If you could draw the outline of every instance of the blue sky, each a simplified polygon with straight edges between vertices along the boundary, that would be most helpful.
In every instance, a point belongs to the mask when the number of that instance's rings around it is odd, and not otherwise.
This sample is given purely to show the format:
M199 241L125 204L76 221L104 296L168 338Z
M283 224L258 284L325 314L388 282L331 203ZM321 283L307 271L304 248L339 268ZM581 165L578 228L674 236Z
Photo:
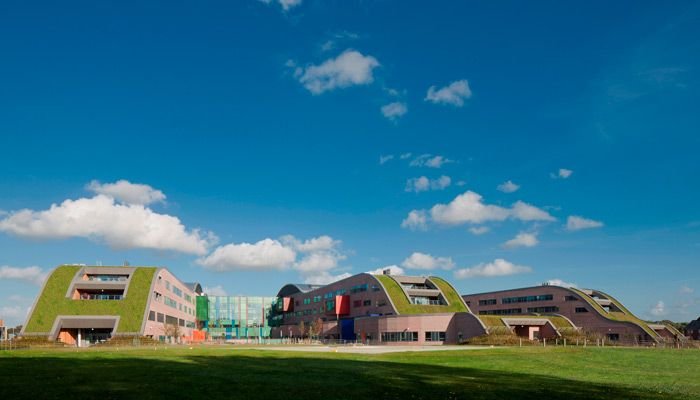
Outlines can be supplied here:
M574 5L557 2L524 3L376 1L252 1L126 4L10 2L2 5L0 26L0 319L21 323L45 273L60 263L165 265L184 280L198 280L214 293L272 295L286 282L321 282L390 265L409 274L434 274L448 278L464 293L522 287L552 280L610 291L643 318L688 321L700 315L700 139L699 130L700 4L696 2L583 2Z

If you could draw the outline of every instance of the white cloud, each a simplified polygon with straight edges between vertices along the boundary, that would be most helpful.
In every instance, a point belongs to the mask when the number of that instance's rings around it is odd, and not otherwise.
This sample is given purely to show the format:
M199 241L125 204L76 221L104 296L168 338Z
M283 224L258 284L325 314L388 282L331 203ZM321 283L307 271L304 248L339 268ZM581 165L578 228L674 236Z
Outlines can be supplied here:
M96 180L91 181L85 188L97 194L101 194L113 198L118 201L126 204L147 205L152 203L165 201L166 197L162 191L155 189L149 185L133 183L123 179L112 183L105 183L103 184Z
M381 111L384 117L392 121L396 121L399 118L405 115L408 111L406 103L402 102L392 102L381 107Z
M454 268L454 263L450 257L433 257L432 255L418 252L414 252L402 262L401 266L408 269L426 270L443 269L448 270Z
M303 241L303 242L290 235L286 235L281 238L282 242L290 246L296 250L304 253L309 252L332 250L341 244L340 240L335 240L331 237L327 235L323 235Z
M682 294L690 294L694 293L694 289L689 287L685 285L682 285L679 290L679 293Z
M565 287L569 288L571 287L575 288L578 286L574 283L566 282L562 280L557 278L558 279L552 279L548 280L545 282L547 285Z
M24 281L41 286L43 283L47 275L40 267L36 266L24 267L25 268L6 266L0 266L0 280L15 280Z
M329 51L335 48L335 42L332 40L328 40L322 44L320 46L322 51Z
M511 214L513 218L523 221L555 221L556 219L547 212L529 204L525 203L521 201L516 201L518 202L514 203L511 210Z
M238 269L283 269L292 265L296 258L295 251L276 240L267 238L253 244L249 243L234 244L233 243L218 247L210 254L197 260L197 263L207 269L218 271L226 271Z
M566 179L570 177L573 173L573 171L568 169L562 168L560 168L557 173L550 173L550 177L554 179Z
M387 265L389 266L381 267L371 271L367 271L367 273L375 275L381 275L385 272L383 271L389 269L391 275L404 275L406 271L402 268L396 265Z
M288 10L301 4L303 0L258 0L261 2L266 4L270 4L274 2L279 4L282 8L285 11L289 11Z
M539 242L537 238L536 234L530 233L525 233L521 232L515 236L515 238L509 240L504 243L503 246L505 248L511 249L519 247L532 247L536 246Z
M295 264L295 269L303 273L311 273L331 270L337 268L339 261L345 259L345 256L332 251L316 251L310 253L302 258L300 261Z
M227 292L226 291L221 285L216 285L218 286L208 287L204 286L203 291L204 293L210 296L227 296Z
M481 195L472 191L468 191L455 197L449 204L437 204L430 209L430 217L435 223L447 225L458 225L466 223L479 224L490 221L502 221L510 218L522 221L552 221L556 219L545 211L529 204L519 201L513 204L511 208L507 208L495 205L485 204ZM402 227L413 228L418 225L424 230L427 226L426 210L413 210L403 222Z
M379 160L379 164L382 165L391 160L394 159L394 155L380 155Z
M665 305L663 301L659 300L649 311L650 314L656 317L662 316L666 314L666 310Z
M464 104L464 100L470 98L472 94L467 80L459 80L451 83L447 86L436 90L436 86L431 86L428 91L424 101L429 101L435 104L446 104L461 108Z
M408 179L406 184L405 191L410 192L419 192L431 190L443 190L448 187L451 183L451 178L444 175L436 179L431 180L424 176Z
M469 232L475 235L481 235L486 233L490 231L490 228L486 226L474 226L476 227L471 227L469 228Z
M439 155L434 156L430 154L421 154L413 159L409 164L410 166L419 167L425 166L431 168L441 168L444 164L453 163L454 161L443 156Z
M520 185L518 185L514 183L510 180L507 181L497 186L497 189L502 192L507 193L512 193L516 191L520 188Z
M510 214L509 210L499 206L482 204L482 196L472 191L468 191L463 194L459 195L448 204L438 204L432 207L430 212L433 220L438 223L452 225L460 224L469 222L478 224L487 221L501 221L506 219Z
M400 155L400 159L402 159L402 160L410 158L412 155L412 153L408 152L409 153L404 153Z
M463 279L477 277L491 277L512 275L531 272L533 270L530 267L517 265L502 259L496 259L492 262L488 263L482 263L470 268L466 268L457 270L454 273L455 278L459 279Z
M425 210L413 210L409 212L407 217L402 222L400 227L413 230L423 230L427 229L427 216Z
M26 209L14 212L0 221L0 231L26 238L39 239L62 239L76 237L86 238L107 244L115 248L124 249L140 248L173 251L201 255L206 253L208 248L216 242L216 236L210 232L203 233L196 229L188 231L177 217L157 213L142 205L136 204L116 204L114 198L101 194L91 198L83 198L76 200L66 200L59 205L53 203L48 210L36 211Z
M25 319L28 315L29 309L28 307L18 306L2 306L0 309L0 317L6 318L6 323L8 327L13 325L22 323L21 321Z
M348 273L342 273L338 275L333 275L327 271L323 271L312 275L309 275L305 277L304 283L310 284L321 285L325 285L344 279L351 277L352 275Z
M366 56L355 50L347 50L335 58L329 59L318 65L310 65L304 68L299 66L295 68L294 75L305 88L315 95L338 88L344 88L355 85L366 85L374 82L373 69L381 65L373 56Z
M567 220L566 229L570 231L576 231L584 229L589 229L602 227L604 225L602 222L584 218L579 216L569 216Z

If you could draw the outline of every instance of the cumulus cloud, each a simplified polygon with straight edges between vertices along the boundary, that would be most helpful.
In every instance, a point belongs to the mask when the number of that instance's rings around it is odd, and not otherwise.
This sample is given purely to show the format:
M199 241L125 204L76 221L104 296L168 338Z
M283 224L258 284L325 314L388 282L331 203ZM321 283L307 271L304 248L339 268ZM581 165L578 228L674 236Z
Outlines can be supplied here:
M367 273L375 275L381 275L385 272L383 271L389 269L391 275L404 275L406 271L402 268L396 265L389 265L387 266L381 267L374 270L368 271L367 272Z
M604 225L602 222L589 219L578 216L569 216L566 225L566 229L570 231L576 231L586 229L598 228Z
M278 240L267 238L254 243L232 243L218 247L209 255L199 258L196 262L206 269L220 272L238 270L296 270L305 282L313 283L335 279L342 279L343 275L332 275L333 270L337 269L340 262L348 257L339 250L341 242L327 235L320 236L305 240L301 240L291 235L285 235Z
M547 285L564 287L571 288L571 287L575 288L578 286L574 283L566 282L560 279L556 278L557 279L552 279L548 280L545 282Z
M469 232L475 235L482 235L489 232L490 230L490 228L486 226L474 226L476 227L471 227L469 228Z
M516 191L521 187L510 180L507 181L497 186L497 189L502 192L507 193L512 193Z
M380 65L376 58L368 55L366 56L355 50L346 50L335 58L328 59L319 65L310 65L305 67L295 66L294 75L302 85L314 95L318 95L330 90L357 85L366 85L374 82L373 70ZM288 62L288 66L295 65Z
M472 94L467 80L459 80L451 83L447 86L437 89L436 86L431 86L428 90L424 101L429 101L435 104L445 104L457 107L462 107L464 104L464 100L470 98Z
M488 263L482 263L472 267L456 270L454 273L455 278L459 279L463 279L477 277L494 277L528 273L532 271L531 267L525 266L517 265L500 258Z
M379 164L382 165L393 159L394 159L394 155L380 155L379 160Z
M258 0L261 2L267 4L276 3L280 5L284 11L287 11L294 7L299 6L302 2L302 0Z
M227 292L226 291L221 285L216 285L218 286L208 287L204 286L203 291L204 293L210 296L227 296Z
M570 177L573 173L573 171L569 169L561 168L555 173L550 173L550 177L553 179L566 179Z
M283 245L280 241L267 238L255 243L244 243L236 244L232 243L217 247L212 253L197 260L197 264L207 269L218 271L225 271L239 269L283 269L290 266L296 259L296 252L290 248Z
M166 197L162 191L155 189L149 185L143 184L132 183L126 180L119 180L113 183L105 183L103 184L96 180L92 180L85 188L97 194L101 194L113 198L118 201L126 204L147 205L152 203L165 201Z
M0 280L14 280L25 281L40 286L42 285L47 275L39 266L22 267L0 266Z
M679 293L682 294L690 294L694 293L694 289L689 287L685 285L682 285L679 290Z
M425 176L420 176L422 177L408 179L406 184L405 191L410 192L419 192L431 190L442 190L450 186L451 182L451 177L443 175L436 179L430 179Z
M515 238L509 240L504 243L503 246L505 248L511 249L519 247L532 247L536 246L539 242L536 234L532 233L525 233L521 232L515 236Z
M448 270L454 268L454 263L450 257L434 257L429 254L418 252L414 252L402 262L401 266L408 269L421 270L426 270L443 269Z
M404 160L410 158L412 155L412 153L408 152L409 153L404 153L400 155L400 159Z
M165 250L201 255L206 253L209 247L218 240L212 232L202 232L198 229L188 230L177 217L157 213L141 204L117 204L114 198L103 194L91 198L69 199L60 204L52 204L48 210L36 211L25 209L11 213L0 221L0 231L24 238L41 239L63 239L75 237L87 238L95 241L102 242L119 249L142 248L146 249Z
M427 230L427 215L425 210L412 210L405 219L401 222L401 227L412 230Z
M459 195L448 204L438 204L432 207L430 211L432 219L436 222L442 224L453 225L462 224L467 222L476 224L488 221L500 221L504 220L510 216L510 210L499 206L483 204L482 200L482 196L472 191L468 191L463 194Z
M516 219L523 221L555 221L556 219L547 212L529 204L519 201L515 202L511 209L511 216Z
M649 311L650 314L656 317L662 316L666 314L666 310L664 301L659 300Z
M545 211L536 207L518 200L511 208L485 204L481 195L472 191L468 191L460 195L447 204L437 204L431 208L430 214L433 221L440 224L451 225L457 225L467 223L479 224L490 221L502 221L509 218L524 221L552 221L556 219Z
M440 155L422 154L413 159L409 164L410 166L419 167L425 166L431 168L441 168L444 164L453 163L454 161L443 156Z
M5 321L8 327L14 325L21 324L23 320L27 318L30 308L31 307L20 306L17 305L13 306L0 306L0 315L7 321Z
M381 112L383 116L392 121L395 121L406 114L408 110L406 103L402 102L392 102L381 107Z

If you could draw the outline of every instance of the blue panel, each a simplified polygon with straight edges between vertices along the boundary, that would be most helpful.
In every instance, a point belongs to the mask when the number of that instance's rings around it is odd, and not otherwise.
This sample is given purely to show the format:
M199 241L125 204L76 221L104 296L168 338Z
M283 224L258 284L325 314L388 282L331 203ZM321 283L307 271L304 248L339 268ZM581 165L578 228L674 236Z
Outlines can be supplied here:
M342 340L355 340L354 323L354 319L340 319L341 335Z

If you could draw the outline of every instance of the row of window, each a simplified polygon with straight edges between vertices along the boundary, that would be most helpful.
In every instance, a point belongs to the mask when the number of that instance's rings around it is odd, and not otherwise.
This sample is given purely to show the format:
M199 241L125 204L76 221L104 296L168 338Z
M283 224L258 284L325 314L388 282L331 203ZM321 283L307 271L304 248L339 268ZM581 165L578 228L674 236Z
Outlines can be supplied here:
M409 332L403 331L401 332L382 332L381 337L382 342L418 342L418 332Z
M543 294L545 295L540 295L522 296L502 298L502 304L520 303L524 302L528 302L547 301L553 300L553 294Z
M485 310L480 310L479 313L481 315L504 315L521 314L523 309L519 308L513 308L511 309L507 309Z
M425 332L425 341L440 341L444 342L446 339L446 333L443 331L434 331L430 332Z
M355 293L364 292L368 290L368 286L365 282L365 284L356 285L351 288L350 291L351 293Z
M157 322L162 323L166 323L172 325L177 325L182 327L193 328L195 327L195 323L192 321L188 321L181 319L179 319L173 316L168 315L161 313L156 313L154 310L149 312L148 320Z
M547 306L543 307L530 307L527 309L529 313L550 313L559 312L559 307L555 306Z
M371 300L354 300L353 303L353 307L357 308L358 307L364 307L373 305Z

